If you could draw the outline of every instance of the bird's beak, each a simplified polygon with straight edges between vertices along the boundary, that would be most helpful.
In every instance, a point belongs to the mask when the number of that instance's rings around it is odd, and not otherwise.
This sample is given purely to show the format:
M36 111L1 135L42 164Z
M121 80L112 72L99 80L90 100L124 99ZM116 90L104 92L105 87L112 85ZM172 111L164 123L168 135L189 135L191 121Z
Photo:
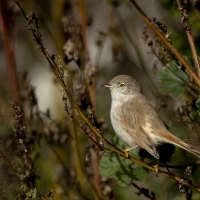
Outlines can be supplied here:
M102 87L113 88L114 86L110 84L103 84Z

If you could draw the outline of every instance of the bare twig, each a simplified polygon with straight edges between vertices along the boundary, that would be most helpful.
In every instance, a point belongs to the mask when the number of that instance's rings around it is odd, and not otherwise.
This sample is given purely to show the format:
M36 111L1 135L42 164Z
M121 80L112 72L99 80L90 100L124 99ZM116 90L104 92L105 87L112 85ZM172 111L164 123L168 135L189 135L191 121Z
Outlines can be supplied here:
M183 57L179 51L169 42L157 28L154 24L152 24L148 17L146 15L143 11L134 0L129 0L135 8L146 23L154 32L162 41L169 49L173 55L175 55L177 58L183 65L188 71L194 79L199 87L200 87L200 80L199 78L188 63Z
M194 39L191 33L191 24L189 23L187 14L186 10L183 9L182 5L180 0L176 0L177 4L177 7L180 12L181 16L181 21L180 23L184 24L185 29L186 33L191 49L195 65L199 78L200 78L200 66L198 57L196 49L194 43Z
M149 190L144 188L140 188L137 184L133 183L132 184L133 186L139 190L140 191L136 193L138 196L142 194L146 197L151 200L156 200L156 198L154 192L151 192L151 194L149 194Z
M85 0L79 0L79 1L80 21L82 26L82 34L84 45L86 57L90 57L88 55L87 38L86 35L87 17L86 7L85 4L86 4ZM94 179L93 177L95 187L98 192L98 196L97 194L95 199L99 199L99 195L102 199L103 197L101 187L99 169L98 170L99 162L99 158L98 160L96 153L92 150L94 149L90 149L91 153L91 154L93 158L91 162L93 167L94 173ZM92 105L93 108L96 109L96 100L95 98L96 88L94 87L95 83L93 85L88 88L89 89L89 93L90 101ZM97 138L95 134L92 136L91 136L95 142L97 142ZM84 66L81 68L83 69L86 67Z
M7 18L6 13L6 8L5 1L2 1L1 4L2 4L0 7L1 7L0 14L0 21L1 21L0 25L2 25L2 31L3 43L5 51L5 56L7 64L8 72L10 80L14 102L17 104L19 104L19 98L18 83L16 73L16 69L14 57L14 53L12 49L11 50L11 46L9 43L10 40L8 32L9 32L8 27L9 27Z
M84 45L84 47L87 53L88 48L87 50L87 47L86 34L87 18L86 8L85 4L86 4L85 0L79 0L78 4L79 6L80 17L80 21L82 26L82 34Z

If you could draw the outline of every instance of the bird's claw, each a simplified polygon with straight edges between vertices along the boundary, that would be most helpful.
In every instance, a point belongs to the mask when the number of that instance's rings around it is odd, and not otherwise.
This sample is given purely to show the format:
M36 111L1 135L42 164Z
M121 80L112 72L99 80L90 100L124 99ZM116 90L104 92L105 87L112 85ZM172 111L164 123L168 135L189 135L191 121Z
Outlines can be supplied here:
M128 152L126 149L124 150L123 151L125 155L125 158L128 158L129 154L129 150Z
M129 148L128 148L124 150L123 151L125 155L125 158L128 158L129 154L129 150L130 151L136 148L137 147L139 146L137 145L134 146Z
M155 168L155 176L159 177L158 176L159 168L159 161L158 159L156 165L152 166Z
M158 176L159 166L157 164L153 166L155 169L155 176Z

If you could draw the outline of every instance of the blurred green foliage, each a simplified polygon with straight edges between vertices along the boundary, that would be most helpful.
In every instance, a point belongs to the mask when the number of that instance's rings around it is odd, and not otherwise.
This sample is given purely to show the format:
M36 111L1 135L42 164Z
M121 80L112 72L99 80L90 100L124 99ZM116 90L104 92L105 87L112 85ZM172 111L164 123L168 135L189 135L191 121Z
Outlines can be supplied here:
M116 180L118 184L122 187L126 187L136 180L143 180L146 176L148 174L148 170L145 168L139 165L134 164L133 162L127 159L123 158L119 155L118 154L107 151L106 150L107 155L101 158L99 168L101 176L105 177L106 178L112 178ZM115 135L112 140L112 144L113 144L120 149L121 149L126 145ZM129 154L135 157L138 157L137 153L134 151Z

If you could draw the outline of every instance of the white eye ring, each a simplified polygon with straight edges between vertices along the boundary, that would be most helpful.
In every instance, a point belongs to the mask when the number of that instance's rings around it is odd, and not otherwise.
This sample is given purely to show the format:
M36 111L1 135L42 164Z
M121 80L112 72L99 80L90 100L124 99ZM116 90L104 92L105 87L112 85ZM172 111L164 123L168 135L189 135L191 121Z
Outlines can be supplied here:
M126 85L123 83L121 83L120 86L122 88Z

